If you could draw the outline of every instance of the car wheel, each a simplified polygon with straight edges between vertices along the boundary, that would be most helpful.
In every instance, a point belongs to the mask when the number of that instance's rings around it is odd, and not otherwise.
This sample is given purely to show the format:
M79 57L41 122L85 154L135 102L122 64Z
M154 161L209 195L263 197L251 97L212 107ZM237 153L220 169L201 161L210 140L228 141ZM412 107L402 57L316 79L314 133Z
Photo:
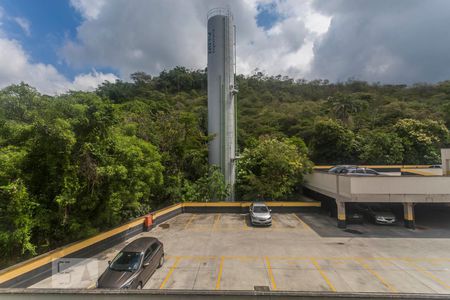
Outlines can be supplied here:
M162 266L164 263L164 255L162 255L159 261L158 268L162 267Z
M141 290L142 288L142 283L140 282L136 288L136 289Z

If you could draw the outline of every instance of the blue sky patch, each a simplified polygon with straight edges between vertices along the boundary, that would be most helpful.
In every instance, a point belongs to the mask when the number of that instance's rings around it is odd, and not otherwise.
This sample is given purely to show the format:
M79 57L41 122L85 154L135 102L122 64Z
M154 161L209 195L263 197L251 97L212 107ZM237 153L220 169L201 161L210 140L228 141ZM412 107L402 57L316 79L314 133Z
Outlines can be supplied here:
M83 19L81 15L71 6L69 1L65 0L40 0L36 1L26 0L1 0L0 5L4 11L5 16L2 27L7 34L9 38L19 41L25 51L29 55L31 63L41 63L53 65L58 71L69 79L73 79L77 74L91 71L93 68L79 69L75 70L69 66L59 57L58 52L67 40L72 40L76 39L76 28L82 23ZM29 22L30 28L29 36L13 19L17 17L24 18ZM96 68L97 71L103 71L107 69Z
M274 2L270 2L272 3L262 4L258 4L257 9L258 14L257 14L256 18L257 26L261 27L265 30L269 30L271 28L277 23L282 20L282 15L278 12L277 8L277 4Z

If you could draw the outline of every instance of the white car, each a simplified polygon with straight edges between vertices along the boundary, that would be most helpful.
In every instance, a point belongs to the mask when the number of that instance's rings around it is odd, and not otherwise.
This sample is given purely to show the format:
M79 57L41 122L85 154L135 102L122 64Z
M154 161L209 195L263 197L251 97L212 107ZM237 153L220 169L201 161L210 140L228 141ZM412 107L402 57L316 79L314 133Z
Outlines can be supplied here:
M271 210L263 203L258 203L256 202L251 204L249 210L250 216L250 220L253 226L254 225L258 225L271 226L272 224Z

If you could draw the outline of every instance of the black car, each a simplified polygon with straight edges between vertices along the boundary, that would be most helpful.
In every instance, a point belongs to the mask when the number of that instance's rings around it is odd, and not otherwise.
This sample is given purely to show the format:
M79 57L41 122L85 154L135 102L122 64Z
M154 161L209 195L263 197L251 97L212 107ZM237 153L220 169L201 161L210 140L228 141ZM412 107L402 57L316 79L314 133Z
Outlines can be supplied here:
M109 264L108 268L105 271L99 278L97 282L97 288L124 289L140 289L144 286L156 269L162 266L164 262L164 254L163 245L158 239L151 237L143 237L135 240L123 248Z
M364 221L364 217L363 213L355 209L351 209L346 212L346 220L348 223L355 224L362 224Z

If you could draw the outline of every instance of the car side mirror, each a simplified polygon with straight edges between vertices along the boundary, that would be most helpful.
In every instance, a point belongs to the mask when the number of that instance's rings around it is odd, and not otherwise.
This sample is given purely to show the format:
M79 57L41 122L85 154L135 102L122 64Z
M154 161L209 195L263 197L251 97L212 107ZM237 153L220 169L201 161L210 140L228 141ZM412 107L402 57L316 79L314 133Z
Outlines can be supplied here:
M108 261L108 265L111 265L111 261Z
M272 209L269 209L269 212L272 212Z
M143 266L144 268L149 266L151 264L148 262L146 264L145 262Z

